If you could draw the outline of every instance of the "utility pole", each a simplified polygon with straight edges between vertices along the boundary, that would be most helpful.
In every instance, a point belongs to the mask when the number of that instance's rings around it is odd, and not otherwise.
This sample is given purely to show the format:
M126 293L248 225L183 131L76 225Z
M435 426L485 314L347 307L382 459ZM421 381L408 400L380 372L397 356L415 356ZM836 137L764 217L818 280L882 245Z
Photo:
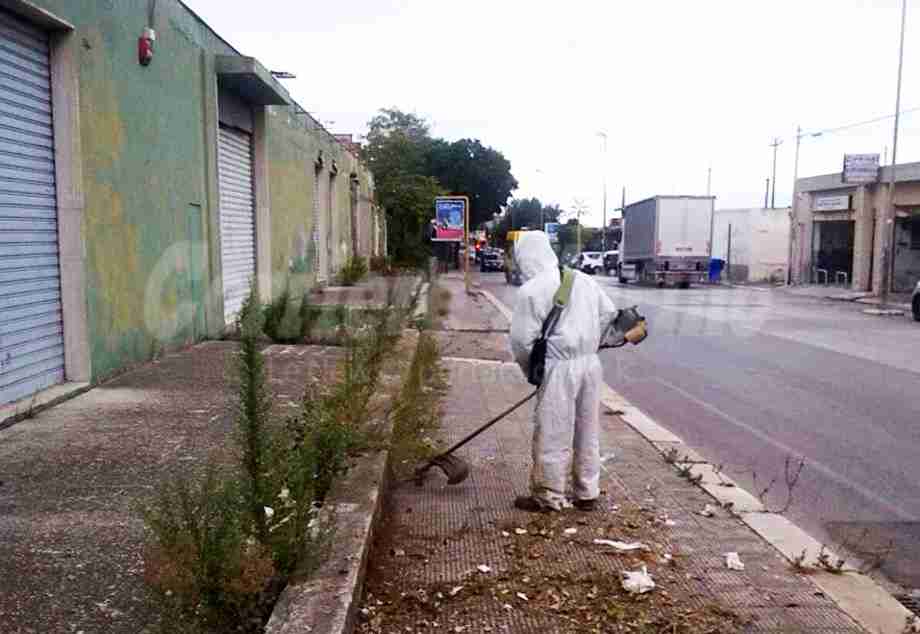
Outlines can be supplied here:
M770 178L767 178L766 181L765 200L764 204L764 208L769 208L769 204L770 182Z
M776 177L777 155L777 150L778 146L782 144L783 141L780 138L776 137L773 142L770 146L773 147L773 169L772 173L773 189L771 200L770 208L775 208L775 189Z
M902 73L907 0L902 0L900 41L896 95L896 102L892 148L892 156L889 174L889 181L887 201L883 232L883 255L882 280L880 291L880 299L883 307L887 302L889 293L893 285L894 251L896 220L896 215L894 207L894 192L896 180L896 165L899 122Z
M602 180L603 190L603 219L601 237L602 252L606 252L606 236L607 228L606 224L607 212L607 196L606 175L607 153L607 134L603 131L596 133L603 138Z
M797 217L798 183L799 154L802 135L801 125L798 125L796 132L796 145L794 159L794 181L790 215L789 247L787 263L787 285L791 285L792 281L793 238L795 231L795 226ZM801 261L798 265L802 266Z
M706 196L709 197L711 196L711 181L712 173L712 169L711 165L708 169L707 176L707 181Z

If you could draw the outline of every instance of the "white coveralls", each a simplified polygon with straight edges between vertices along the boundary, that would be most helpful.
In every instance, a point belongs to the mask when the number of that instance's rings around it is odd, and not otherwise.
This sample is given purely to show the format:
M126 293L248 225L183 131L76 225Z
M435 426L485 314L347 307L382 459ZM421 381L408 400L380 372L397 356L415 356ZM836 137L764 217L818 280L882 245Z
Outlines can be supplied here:
M545 378L537 398L533 444L533 469L531 475L531 496L543 505L558 510L563 509L567 477L571 463L575 500L592 500L598 497L600 468L598 411L602 379L601 365L597 353L603 329L615 317L616 307L591 277L576 271L570 299L548 341ZM540 336L544 321L551 310L554 296L561 282L558 260L544 231L530 231L521 236L514 247L514 257L525 284L519 289L512 317L510 336L513 357L527 375L531 347Z

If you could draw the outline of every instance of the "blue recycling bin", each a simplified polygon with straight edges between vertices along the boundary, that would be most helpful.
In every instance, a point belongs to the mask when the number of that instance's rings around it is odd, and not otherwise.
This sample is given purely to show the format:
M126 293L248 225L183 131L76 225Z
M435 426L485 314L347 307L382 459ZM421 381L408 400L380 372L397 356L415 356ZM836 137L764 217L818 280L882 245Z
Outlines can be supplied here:
M711 258L709 265L709 282L714 283L720 281L721 275L725 265L725 260L717 258Z

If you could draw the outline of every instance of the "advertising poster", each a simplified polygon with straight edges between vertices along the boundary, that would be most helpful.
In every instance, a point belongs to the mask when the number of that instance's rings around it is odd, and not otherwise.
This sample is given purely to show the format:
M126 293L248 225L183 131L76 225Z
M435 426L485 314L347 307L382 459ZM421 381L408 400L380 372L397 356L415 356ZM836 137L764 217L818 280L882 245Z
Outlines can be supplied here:
M465 198L449 197L441 197L435 199L435 236L432 241L453 242L462 242L464 237L466 214L466 202Z
M547 235L549 239L550 243L557 243L559 238L559 230L560 224L553 222L551 223L545 223L544 230Z

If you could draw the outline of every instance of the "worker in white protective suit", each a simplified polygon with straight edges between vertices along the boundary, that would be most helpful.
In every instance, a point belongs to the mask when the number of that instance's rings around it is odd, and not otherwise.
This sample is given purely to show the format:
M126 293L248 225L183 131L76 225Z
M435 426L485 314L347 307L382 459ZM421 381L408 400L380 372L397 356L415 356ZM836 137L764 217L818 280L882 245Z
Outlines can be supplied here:
M600 458L599 451L599 404L602 382L602 368L597 354L603 330L617 312L613 303L592 278L580 272L576 273L568 303L547 343L545 376L537 398L533 444L533 469L531 475L531 494L515 499L515 507L532 512L560 510L564 507L567 475L573 475L574 506L581 510L593 510L599 495ZM552 309L554 296L561 283L561 270L546 233L532 230L521 236L515 245L514 258L523 280L513 311L510 336L514 358L527 376L530 355L534 342L540 338L544 322Z

